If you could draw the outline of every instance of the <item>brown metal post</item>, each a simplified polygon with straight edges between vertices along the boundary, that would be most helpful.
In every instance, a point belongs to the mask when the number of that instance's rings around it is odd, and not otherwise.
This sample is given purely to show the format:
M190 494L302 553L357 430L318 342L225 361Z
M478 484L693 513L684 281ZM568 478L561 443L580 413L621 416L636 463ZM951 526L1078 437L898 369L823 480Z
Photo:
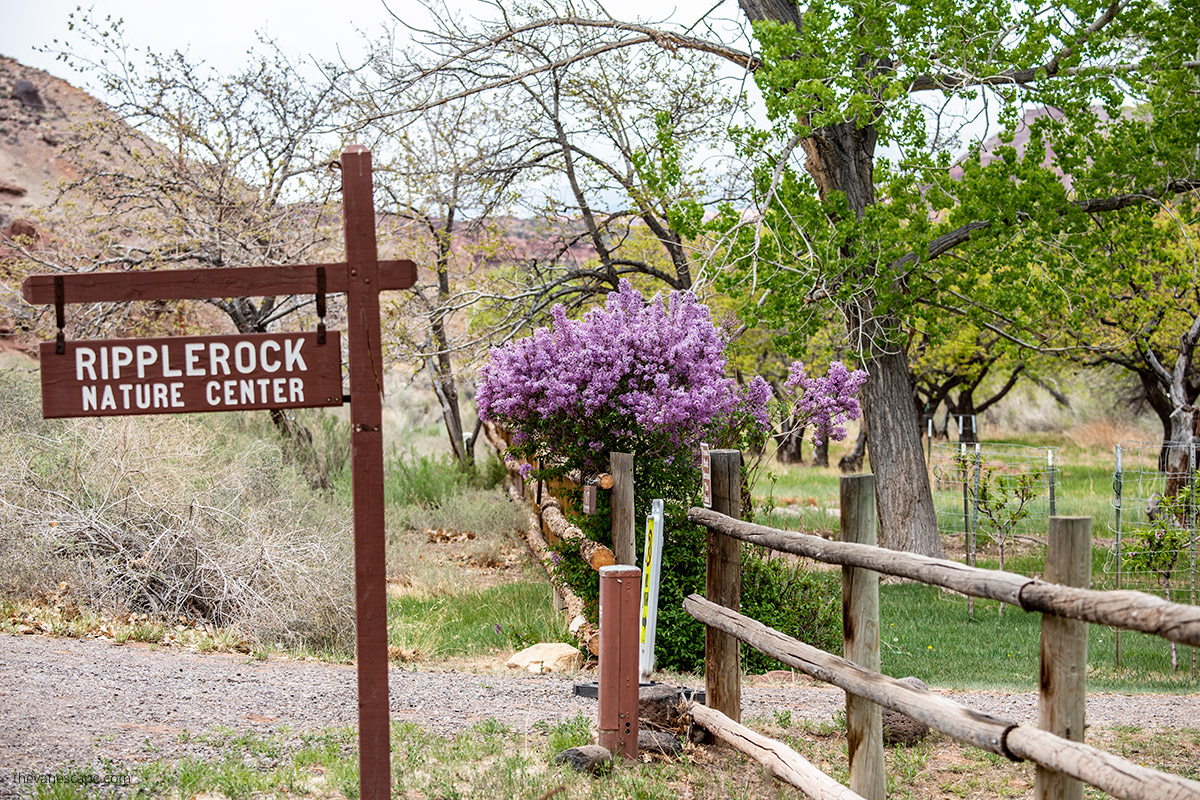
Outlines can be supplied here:
M642 570L628 565L613 565L600 568L600 632L598 716L599 744L615 755L621 754L628 758L637 758L639 665L638 638L638 617Z
M736 638L715 628L706 626L705 657L706 706L724 714L736 722L741 722L740 661L740 643ZM708 600L736 611L740 609L741 569L739 541L709 528L707 536L706 595ZM741 454L739 450L711 450L713 510L736 519L741 516Z
M844 651L845 658L861 667L878 672L881 664L879 633L879 580L877 572L855 567L842 567ZM850 775L848 785L850 789L868 800L884 800L886 784L881 708L871 701L847 692L846 699L846 718ZM842 541L875 546L877 537L874 475L869 474L842 476L839 483Z
M1080 742L1084 741L1086 693L1088 622L1042 614L1039 714L1038 727L1069 740ZM1092 552L1092 521L1090 517L1055 517L1049 519L1048 544L1044 575L1047 581L1063 585L1086 588L1090 584ZM1035 776L1035 797L1039 800L1083 800L1083 785L1078 779L1038 766Z
M380 337L379 268L376 243L371 152L362 146L352 145L341 154L346 258L348 266L347 309L352 435L352 481L354 528L360 764L360 795L363 800L387 800L390 796L390 730L389 726L382 429L383 366Z

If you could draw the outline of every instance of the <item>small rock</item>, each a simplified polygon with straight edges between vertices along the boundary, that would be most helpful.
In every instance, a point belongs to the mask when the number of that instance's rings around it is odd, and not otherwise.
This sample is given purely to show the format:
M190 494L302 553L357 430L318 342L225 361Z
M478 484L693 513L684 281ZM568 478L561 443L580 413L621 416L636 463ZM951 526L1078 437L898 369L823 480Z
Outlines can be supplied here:
M533 673L556 672L566 672L582 668L583 656L576 647L563 643L540 643L515 653L507 662L507 667L514 669L525 669Z
M638 752L648 752L673 757L680 755L684 749L678 737L662 731L644 730L639 730L638 735Z
M24 187L8 181L0 180L0 194L10 195L14 197L22 197L28 192Z
M567 764L580 773L600 773L610 768L612 763L612 753L607 749L598 745L585 745L561 751L554 759L554 764Z
M895 710L884 708L882 712L883 742L887 746L893 746L897 745L912 746L924 740L929 733L929 729L926 724ZM918 678L910 676L900 679L900 682L927 691L927 686Z
M681 698L679 690L662 684L657 684L638 688L639 721L658 729L676 729L680 727L680 712Z
M12 97L18 100L26 107L36 111L41 111L45 109L45 104L36 86L30 81L26 79L21 79L16 82L12 93Z

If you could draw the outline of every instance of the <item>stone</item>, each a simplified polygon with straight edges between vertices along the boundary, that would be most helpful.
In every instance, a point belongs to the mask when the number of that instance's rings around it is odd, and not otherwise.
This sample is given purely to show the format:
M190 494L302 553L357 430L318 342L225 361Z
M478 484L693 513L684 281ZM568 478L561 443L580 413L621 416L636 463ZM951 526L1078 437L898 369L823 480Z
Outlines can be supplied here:
M611 767L613 757L609 750L599 745L586 745L561 751L554 759L554 764L564 764L568 765L578 772L594 774L606 771Z
M647 730L638 730L638 753L653 753L671 757L675 757L683 753L683 746L681 740L676 736L663 731Z
M524 669L534 673L559 672L567 672L579 669L583 664L583 655L576 647L563 643L540 643L515 653L507 662L507 666L512 669Z
M15 240L21 237L29 242L35 243L40 240L40 234L36 226L28 220L24 219L16 219L4 229L3 236L10 240Z
M8 195L19 198L24 196L27 192L25 188L17 184L3 180L0 180L0 194Z
M36 86L30 81L26 79L21 79L16 82L11 96L22 103L22 105L36 111L41 111L45 109L45 104Z
M882 712L883 741L886 746L912 746L919 743L925 739L929 732L929 727L924 723L912 718L906 714L885 707ZM899 680L900 682L927 691L927 687L919 678L909 676Z
M679 690L662 684L639 687L638 697L640 722L660 730L671 730L681 728L680 715L681 695Z

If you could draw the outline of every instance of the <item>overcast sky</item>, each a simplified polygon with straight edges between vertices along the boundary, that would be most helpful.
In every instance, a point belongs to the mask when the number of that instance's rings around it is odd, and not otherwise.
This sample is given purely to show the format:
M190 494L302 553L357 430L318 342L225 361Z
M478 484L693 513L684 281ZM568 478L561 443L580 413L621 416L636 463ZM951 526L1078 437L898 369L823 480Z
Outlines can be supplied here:
M196 60L204 60L223 72L235 70L242 62L246 50L256 45L256 30L276 39L287 56L311 55L319 60L337 60L342 53L350 64L363 52L361 30L375 38L384 26L394 22L381 0L338 0L333 3L313 3L302 0L208 0L202 3L180 3L168 0L82 0L82 6L93 8L96 19L109 15L125 19L126 43L140 50L150 46L161 53L187 49ZM0 0L0 53L49 72L85 89L88 85L51 56L35 50L67 36L68 14L80 5L80 0ZM656 15L668 15L674 8L675 18L689 25L715 5L719 0L677 0L672 3L647 3L643 0L608 0L605 5L614 17L630 21L652 9ZM388 6L401 17L425 12L415 0L390 0ZM470 0L448 0L456 8L488 15L488 5ZM725 0L724 16L737 15L735 0Z

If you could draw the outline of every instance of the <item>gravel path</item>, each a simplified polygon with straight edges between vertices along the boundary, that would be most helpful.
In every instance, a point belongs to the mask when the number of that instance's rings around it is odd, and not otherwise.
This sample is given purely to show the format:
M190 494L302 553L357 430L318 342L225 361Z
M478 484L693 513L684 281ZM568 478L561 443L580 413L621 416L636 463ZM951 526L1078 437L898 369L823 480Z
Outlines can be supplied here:
M0 797L16 796L15 773L50 773L67 768L87 768L108 757L118 763L205 754L202 742L180 742L183 731L198 734L214 726L268 735L285 727L293 733L356 723L355 671L353 667L305 661L254 661L242 656L196 653L109 642L0 634ZM390 677L390 706L393 720L411 720L441 734L453 734L491 716L524 732L540 720L555 722L582 713L595 716L596 700L574 696L573 685L581 679L550 675L470 674L451 672L414 672L392 669ZM1200 727L1200 695L1098 695L1089 696L1087 715L1091 725L1130 723L1146 727ZM839 689L772 683L743 687L744 717L769 716L773 710L789 710L793 717L827 721L844 703ZM1024 723L1036 722L1036 694L938 692L976 709Z

